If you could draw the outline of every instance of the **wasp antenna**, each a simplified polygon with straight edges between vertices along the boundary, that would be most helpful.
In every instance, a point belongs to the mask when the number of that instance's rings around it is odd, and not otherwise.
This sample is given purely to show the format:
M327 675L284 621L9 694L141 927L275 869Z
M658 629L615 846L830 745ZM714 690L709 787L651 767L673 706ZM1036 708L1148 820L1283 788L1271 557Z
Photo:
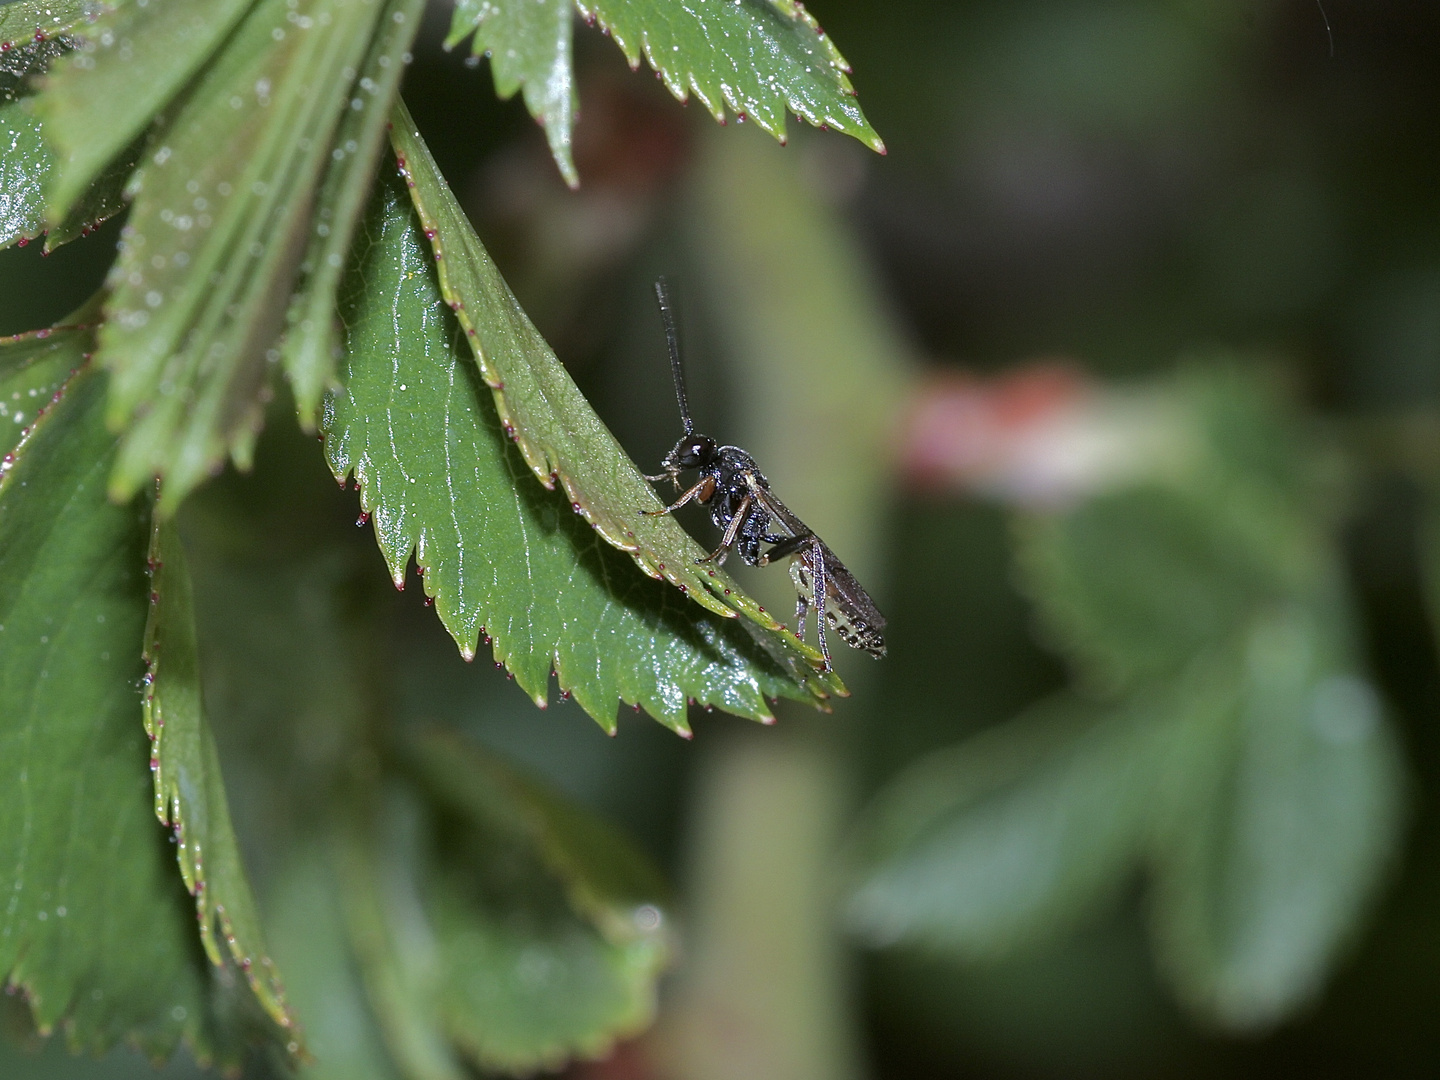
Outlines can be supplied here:
M656 280L655 289L659 309L667 340L675 388L685 435L693 434L694 424L690 414L681 364L678 334L668 280L662 276Z

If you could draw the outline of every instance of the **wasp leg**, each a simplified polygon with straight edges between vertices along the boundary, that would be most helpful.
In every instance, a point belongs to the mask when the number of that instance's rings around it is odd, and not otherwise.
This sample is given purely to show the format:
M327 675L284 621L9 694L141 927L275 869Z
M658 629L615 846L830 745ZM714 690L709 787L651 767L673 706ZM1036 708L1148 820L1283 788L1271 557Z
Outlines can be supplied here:
M769 537L765 538L767 542L772 542L776 545L761 557L759 565L764 566L787 556L794 554L812 543L815 538L813 533L806 532L797 536L780 538L779 542L771 541Z
M826 637L826 619L825 600L828 586L826 561L821 551L817 540L812 535L812 549L814 590L813 603L815 609L818 641L823 660L823 672L834 670Z
M747 516L751 503L750 497L746 496L741 502L731 519L723 535L719 547L708 556L695 560L698 565L713 562L722 566Z
M713 495L715 487L715 481L710 477L706 477L686 492L674 503L659 511L649 511L641 510L640 513L645 516L662 516L672 513L693 500L697 499L701 502L707 502Z
M796 635L799 640L804 641L809 603L808 599L803 593L797 592L796 621Z

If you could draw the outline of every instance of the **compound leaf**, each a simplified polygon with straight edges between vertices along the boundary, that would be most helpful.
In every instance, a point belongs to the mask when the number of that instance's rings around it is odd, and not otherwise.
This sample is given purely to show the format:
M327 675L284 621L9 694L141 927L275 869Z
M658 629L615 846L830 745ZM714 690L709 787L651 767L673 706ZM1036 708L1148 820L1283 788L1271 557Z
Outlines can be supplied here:
M520 307L449 190L402 103L397 103L391 137L438 270L439 286L491 390L505 432L513 438L527 464L547 488L559 480L573 509L609 544L628 553L648 575L667 580L705 609L722 617L747 616L753 635L794 680L819 699L845 690L834 672L822 672L820 653L795 637L742 591L721 569L696 565L705 553L671 517L643 515L664 505L596 414ZM469 639L456 635L464 649Z
M1094 897L1120 889L1142 869L1150 886L1152 933L1162 972L1198 1020L1231 1031L1264 1031L1313 1001L1377 892L1398 846L1405 782L1393 731L1362 667L1336 539L1334 501L1309 467L1324 456L1255 376L1220 368L1176 380L1178 415L1201 436L1186 466L1031 517L1021 538L1028 583L1057 638L1087 675L1098 671L1108 692L1110 719L1043 726L1018 721L925 761L894 782L870 816L865 876L850 900L852 921L874 941L921 940L978 955L1061 926Z
M88 365L69 378L58 398L28 428L0 475L0 778L0 888L7 900L0 912L0 972L24 993L41 1032L65 1020L72 1045L98 1051L123 1038L163 1056L182 1038L204 1053L211 1044L207 983L188 904L175 876L165 839L151 817L138 692L147 589L144 572L146 525L142 508L109 503L104 488L116 441L103 425L104 376ZM69 329L0 343L0 393L12 406L1 431L13 431L16 400L38 400L64 369L81 366L92 337L85 329Z
M35 96L35 79L54 58L70 50L77 40L72 32L100 11L100 5L88 2L44 3L24 1L0 7L0 149L0 247L25 243L45 233L47 251L79 235L123 209L124 164L114 171L106 171L78 200L63 221L47 229L46 210L47 191L56 178L54 155L44 138L42 124L29 105Z
M666 0L576 0L586 21L598 22L618 43L633 69L643 56L677 98L684 102L692 91L717 120L724 122L728 110L757 123L764 130L784 142L787 109L813 125L830 127L851 135L882 154L885 148L859 107L847 75L850 69L834 44L804 7L792 0L704 0L676 3Z
M300 260L317 184L357 66L365 57L382 4L371 0L259 0L196 81L171 119L155 130L131 182L134 200L112 278L98 360L112 370L109 422L125 430L111 491L117 499L129 496L153 476L164 477L158 508L166 515L228 455L243 465L249 461L276 350L272 349Z
M204 65L255 0L172 0L166 3L120 3L84 29L84 46L57 68L48 81L38 107L46 125L46 137L55 148L62 168L50 196L49 219L62 220L85 189L123 150L143 134L162 111Z
M231 824L217 750L201 704L200 671L190 577L174 521L154 516L150 541L151 601L143 654L147 665L144 723L150 737L156 816L174 831L180 870L186 887L194 897L201 941L212 965L224 964L216 930L263 1008L280 1027L294 1031L296 1024L287 1004L277 968L266 952L257 911Z
M335 371L340 350L335 313L336 299L352 237L367 204L380 155L385 145L389 110L423 13L424 0L386 0L367 55L351 90L350 107L343 113L317 199L310 240L301 266L302 282L291 302L281 357L292 386L302 426L313 431L325 391L335 387Z
M1266 1030L1317 997L1340 949L1353 938L1361 915L1372 901L1398 848L1405 784L1398 746L1374 688L1356 668L1337 608L1289 607L1258 622L1250 632L1237 694L1212 716L1199 715L1176 731L1156 794L1154 929L1161 962L1180 996L1202 1018L1227 1030Z
M847 917L852 929L874 945L888 945L903 940L925 942L973 959L1002 956L1071 928L1124 887L1146 845L1153 802L1157 741L1147 727L1152 717L1103 708L1067 695L1041 706L1031 714L960 745L926 757L889 784L869 814L859 853L865 871L848 900Z
M574 188L580 183L571 155L571 137L577 109L572 54L574 12L570 0L508 0L500 5L488 0L458 0L445 46L449 49L473 33L472 54L488 55L498 96L508 99L521 89L529 113L544 127L554 159L567 183Z
M528 694L545 703L550 672L600 724L613 731L616 699L639 705L677 730L686 731L686 698L750 717L770 718L766 696L812 697L803 686L779 667L738 623L692 607L677 591L637 573L632 563L600 540L558 495L535 484L504 430L465 343L466 335L441 294L428 245L400 178L393 173L382 185L354 251L354 265L342 306L347 331L344 392L328 398L324 426L327 458L338 478L354 473L396 585L403 585L412 550L438 614L467 657L473 657L482 633Z
M572 1056L595 1057L648 1023L654 1012L656 980L670 953L657 875L622 837L597 822L587 822L587 839L616 857L601 878L590 875L591 854L575 848L576 834L553 823L582 813L528 779L518 777L496 759L447 735L421 737L410 762L424 802L415 799L416 791L395 785L386 804L377 858L354 861L348 890L353 926L365 928L360 951L371 987L383 987L376 1008L392 1017L404 1013L409 1047L428 1046L429 1075L460 1075L443 1071L447 1043L480 1068L523 1074L557 1068ZM431 949L401 948L401 941L432 940ZM393 898L402 891L420 903L396 904Z

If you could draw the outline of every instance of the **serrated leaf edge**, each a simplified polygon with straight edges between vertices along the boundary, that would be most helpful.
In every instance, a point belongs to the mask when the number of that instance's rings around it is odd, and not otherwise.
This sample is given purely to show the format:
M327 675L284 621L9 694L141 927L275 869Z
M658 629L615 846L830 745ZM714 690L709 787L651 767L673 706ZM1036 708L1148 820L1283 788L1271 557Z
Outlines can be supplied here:
M560 468L552 453L519 423L507 399L504 381L479 343L479 334L449 276L439 218L422 202L412 170L412 159L434 175L445 194L449 191L402 100L397 97L391 119L391 138L398 166L435 257L435 264L442 294L461 325L484 380L491 389L502 425L541 484L551 491L559 480L572 508L610 545L628 554L649 577L666 580L695 602L720 617L735 618L741 613L764 631L784 637L784 646L797 651L807 667L803 672L781 655L775 659L821 703L832 695L848 696L848 691L835 671L824 671L822 653L772 616L723 572L710 566L703 577L695 568L682 572L662 562L639 543L633 532L621 537L591 508L589 498ZM759 638L775 656L779 642ZM652 492L654 509L664 506ZM403 573L403 568L392 568L392 573Z
M161 530L168 525L158 511L153 513L147 571L151 580L150 609L145 630L142 710L144 727L151 744L150 768L153 776L156 819L172 830L176 844L176 856L184 885L194 899L201 943L209 961L218 968L225 962L216 939L216 925L231 958L242 971L257 1001L280 1028L297 1036L300 1027L288 1002L277 966L267 952L253 957L240 943L223 904L212 901L207 884L203 851L200 844L189 840L179 790L168 800L169 779L163 768L164 718L157 712L154 686L161 669L161 658L156 647L158 618L160 610ZM297 1037L286 1047L294 1054L302 1049Z

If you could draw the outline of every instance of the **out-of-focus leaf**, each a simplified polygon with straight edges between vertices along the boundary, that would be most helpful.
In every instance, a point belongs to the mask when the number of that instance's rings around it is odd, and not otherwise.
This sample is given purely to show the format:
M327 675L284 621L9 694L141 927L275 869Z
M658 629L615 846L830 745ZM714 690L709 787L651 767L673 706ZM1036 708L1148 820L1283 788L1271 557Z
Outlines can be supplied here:
M458 0L445 46L451 48L473 33L472 54L489 58L498 96L506 100L522 89L527 110L544 127L553 158L568 184L575 188L580 182L571 155L571 139L577 104L573 81L572 40L574 13L570 0L512 0L498 5L489 0Z
M641 511L657 511L664 506L594 411L519 306L450 192L402 105L398 105L391 135L426 236L430 239L442 294L455 314L493 396L504 431L514 439L528 465L548 488L559 479L573 508L611 545L628 552L646 573L669 581L706 609L724 617L747 615L753 635L790 675L818 699L845 691L836 674L820 672L820 653L783 628L721 570L696 564L706 554L670 516L644 516Z
M290 999L305 1018L305 1041L311 1057L296 1069L301 1080L398 1080L399 1074L391 1063L380 1040L350 948L339 884L330 864L334 857L322 842L312 841L295 846L280 869L268 898L270 940L287 973Z
M166 515L229 454L242 465L248 462L259 425L278 333L303 250L317 183L356 69L367 53L381 2L370 0L259 0L198 79L173 118L154 133L131 183L135 196L111 284L98 359L113 371L109 422L126 430L111 487L113 497L127 497L154 476L164 477L158 508Z
M265 1011L282 1027L293 1032L296 1023L287 1005L278 970L265 949L259 918L231 823L216 747L203 713L190 577L175 525L155 515L150 543L151 601L143 654L147 665L144 722L150 738L156 816L174 829L179 865L186 888L194 896L201 940L212 965L224 964L216 930Z
M387 849L371 866L382 903L372 910L383 919L384 940L373 940L367 965L388 964L390 985L408 990L409 1030L412 1045L432 1026L478 1067L520 1073L556 1068L569 1058L600 1056L619 1038L637 1032L653 1015L656 979L669 953L655 874L622 839L592 821L586 843L598 841L611 855L604 878L591 877L586 864L594 855L575 849L576 832L554 824L580 812L555 813L558 798L507 774L499 761L438 735L420 745L414 759L416 773L436 809L426 816L412 799L386 803ZM355 902L363 899L363 885L346 890ZM427 1075L445 1075L436 1063ZM579 909L571 901L586 897Z
M98 1051L124 1038L163 1056L182 1038L205 1054L213 1041L207 983L189 907L151 810L139 694L147 585L144 572L146 524L142 507L114 505L104 495L115 439L103 426L104 376L88 366L69 379L61 396L33 421L0 476L0 788L0 888L7 899L0 916L0 970L9 984L20 987L42 1032L64 1019L72 1045ZM61 367L79 365L90 342L88 331L57 331L38 349L37 335L0 344L0 395L14 408L37 386L48 388Z
M924 759L891 782L869 815L859 855L869 871L847 901L847 920L854 931L875 946L907 941L934 945L968 958L1000 957L1072 928L1125 886L1149 837L1158 749L1153 716L1100 707L1066 696L1011 724Z
M302 425L308 430L315 428L324 393L336 385L335 371L341 350L334 309L350 243L363 212L375 177L377 161L384 146L390 105L424 9L424 0L386 0L369 51L351 90L350 107L343 113L317 200L310 241L301 265L302 281L291 303L281 358L291 383Z
M448 1038L436 1006L443 980L440 944L425 907L421 889L424 837L419 808L410 789L391 784L388 789L372 785L371 796L379 796L380 808L349 806L351 828L337 835L342 899L350 940L371 1007L392 1060L406 1080L465 1080L466 1072Z
M571 907L615 941L651 940L659 926L653 905L667 900L666 885L653 866L628 839L595 816L558 796L552 789L506 765L498 758L437 732L420 741L413 756L416 766L432 796L472 819L486 821L526 843L555 878L564 884Z
M1164 971L1180 997L1200 1020L1236 1032L1271 1027L1311 1001L1374 896L1398 844L1404 778L1394 737L1361 666L1334 531L1337 519L1324 485L1303 463L1324 461L1324 452L1259 381L1225 370L1190 374L1173 385L1208 442L1183 470L1030 519L1022 535L1027 586L1077 668L1111 690L1113 717L1059 747L1036 746L1034 723L1007 725L970 744L931 758L897 780L872 812L865 876L852 899L852 916L873 938L938 942L970 955L1050 931L1143 868L1152 886L1153 935ZM1085 756L1105 728L1130 735Z
M1095 496L1064 513L1030 515L1019 523L1017 552L1022 582L1058 646L1074 660L1082 676L1116 689L1178 673L1200 649L1219 647L1244 632L1255 610L1312 589L1332 571L1334 555L1325 531L1336 515L1326 491L1302 462L1319 462L1323 455L1260 377L1218 364L1211 371L1191 370L1171 380L1168 391L1201 438L1183 464L1142 484ZM1308 459L1294 449L1298 441L1316 448Z
M1316 998L1340 948L1355 936L1358 921L1397 851L1404 781L1399 750L1373 687L1357 670L1336 611L1290 608L1258 621L1248 638L1240 693L1219 716L1199 716L1177 730L1156 799L1154 931L1161 962L1180 995L1198 1015L1230 1031L1268 1028Z
M30 108L35 78L53 58L71 49L75 39L69 32L99 11L100 5L88 2L42 3L25 1L0 7L0 247L25 243L45 233L47 251L78 236L125 207L122 194L127 166L123 159L114 170L107 170L83 193L64 220L47 228L45 194L55 178L54 155L43 138L41 121Z
M58 66L48 81L38 108L46 124L46 137L56 149L61 175L50 194L49 217L53 222L67 217L73 204L102 170L143 133L208 59L256 0L170 0L164 3L121 3L83 30L86 41L79 53Z
M327 401L326 453L337 478L354 473L396 585L403 585L412 551L442 620L467 657L474 657L482 632L525 691L544 704L552 667L560 683L606 730L614 730L616 699L638 704L678 731L686 731L686 698L758 719L771 717L765 697L810 698L805 689L774 663L738 623L692 607L679 593L638 573L628 559L608 547L554 494L533 483L519 455L506 438L456 322L436 283L431 257L401 180L393 173L382 186L354 253L355 267L342 308L348 333L343 392Z
M1029 592L1040 606L1057 641L1079 661L1082 671L1097 673L1103 684L1130 686L1141 680L1175 674L1201 649L1213 648L1242 630L1256 602L1276 598L1276 584L1217 523L1211 509L1182 493L1154 486L1128 489L1090 499L1066 515L1034 516L1021 523L1019 552Z
M850 68L829 37L801 4L788 0L692 0L684 5L664 0L576 0L586 21L598 22L618 43L633 69L644 58L679 100L687 100L692 91L717 120L725 121L728 109L784 141L787 109L810 123L843 131L883 154L884 146L859 107L847 75Z

